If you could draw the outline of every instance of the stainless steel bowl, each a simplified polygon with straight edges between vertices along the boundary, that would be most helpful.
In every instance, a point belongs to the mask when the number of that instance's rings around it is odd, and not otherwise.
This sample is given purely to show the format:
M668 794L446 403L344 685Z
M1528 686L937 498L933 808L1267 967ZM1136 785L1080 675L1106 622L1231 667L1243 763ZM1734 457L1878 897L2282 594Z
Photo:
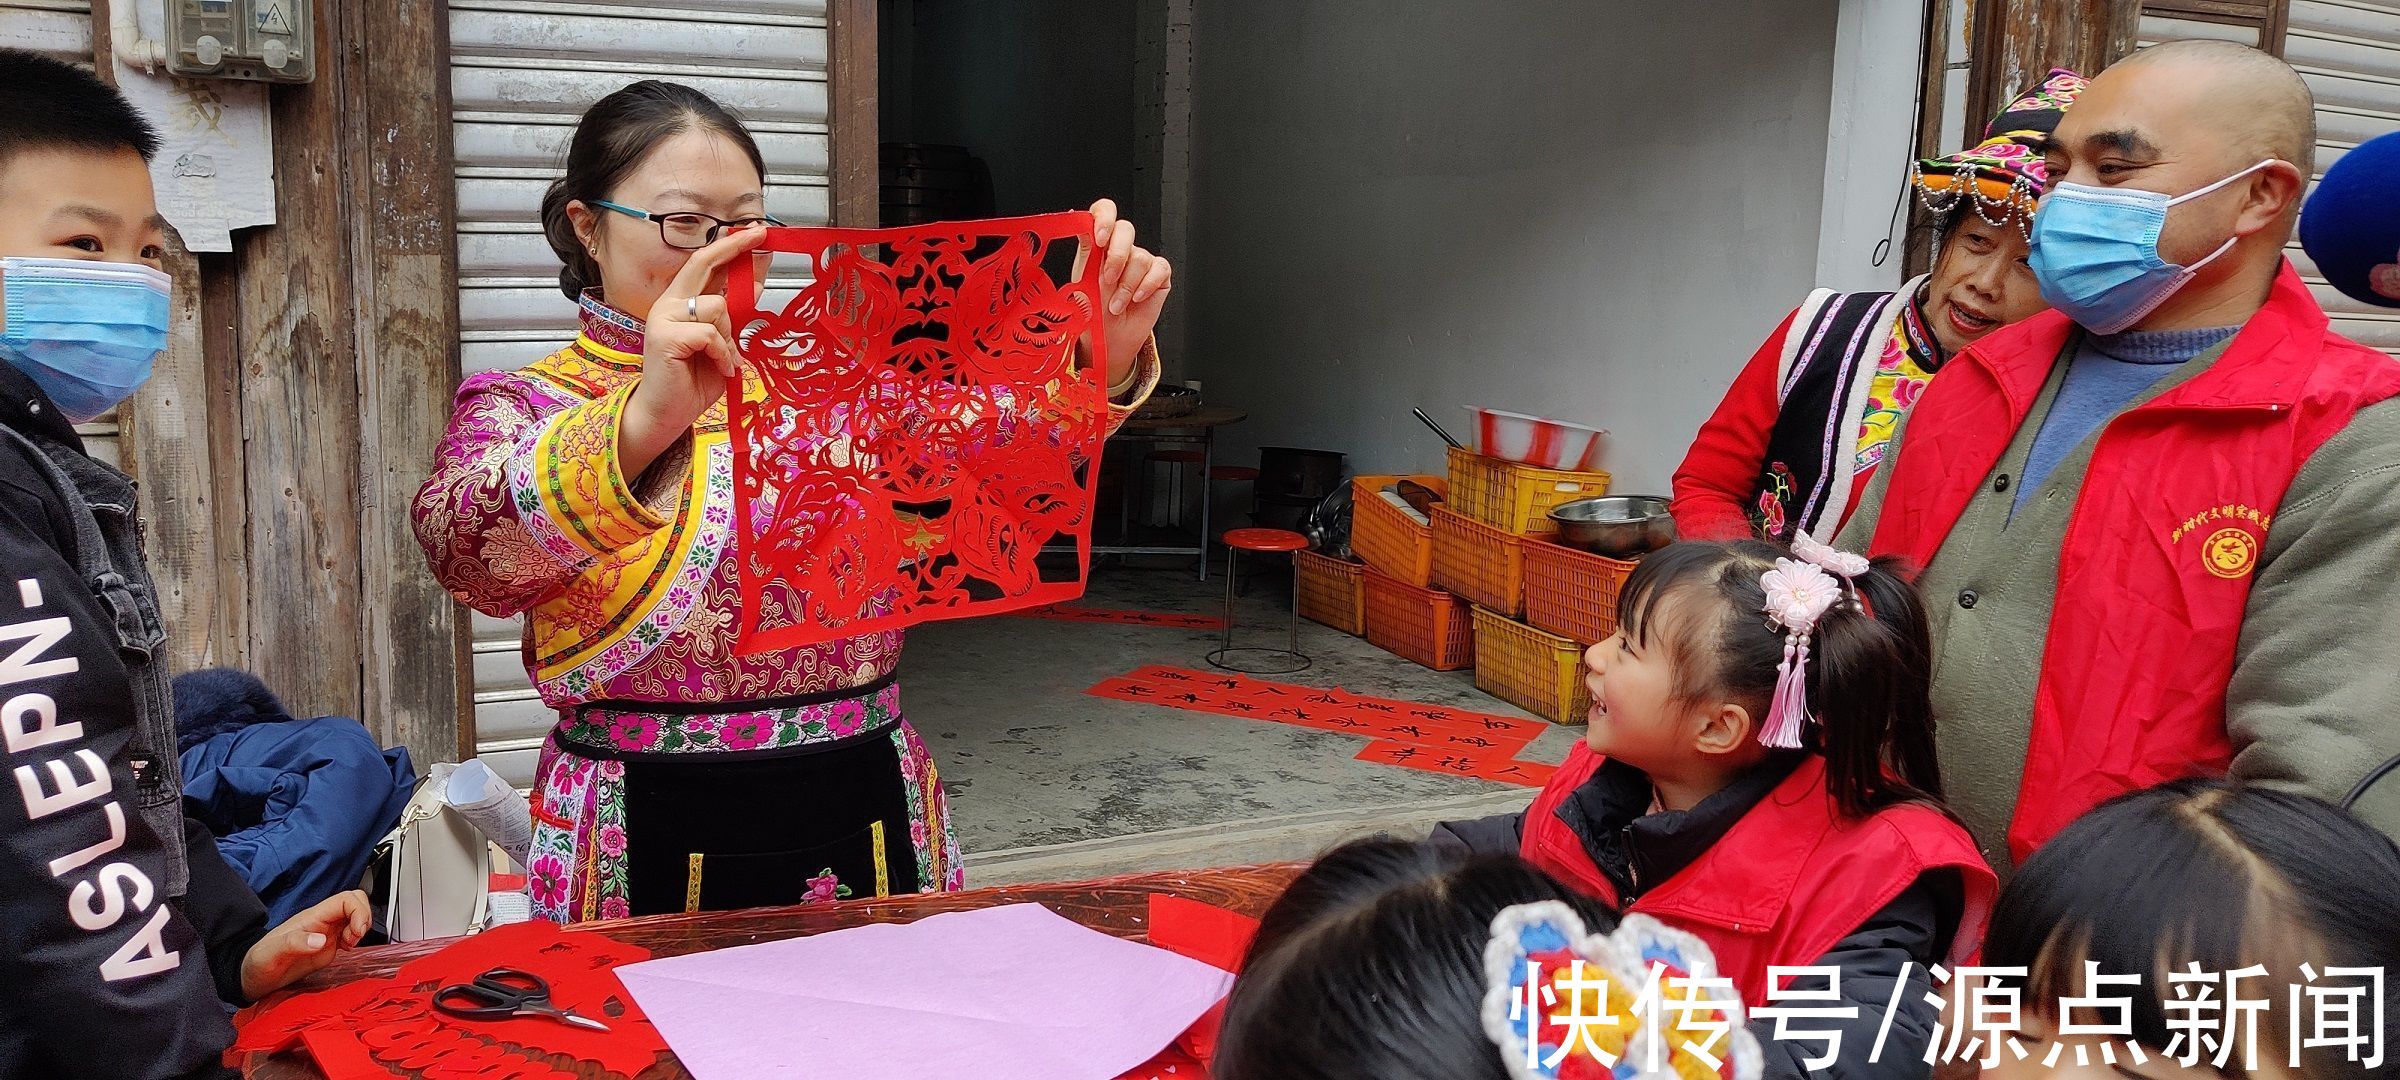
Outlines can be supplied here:
M1566 545L1617 559L1637 558L1674 542L1675 535L1667 498L1642 495L1613 495L1567 502L1551 510L1548 516L1558 528L1558 540Z

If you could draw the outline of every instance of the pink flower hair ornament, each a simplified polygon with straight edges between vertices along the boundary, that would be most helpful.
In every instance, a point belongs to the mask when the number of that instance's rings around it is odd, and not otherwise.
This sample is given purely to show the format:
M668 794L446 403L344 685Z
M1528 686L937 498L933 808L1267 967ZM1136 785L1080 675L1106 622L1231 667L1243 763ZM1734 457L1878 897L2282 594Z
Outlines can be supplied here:
M1845 580L1856 578L1870 570L1870 562L1866 557L1841 550L1820 542L1803 530L1795 535L1790 546L1794 556Z
M1765 597L1764 611L1770 628L1782 631L1785 639L1775 690L1758 738L1763 745L1788 750L1802 745L1801 735L1811 715L1806 698L1805 673L1812 638L1821 617L1843 598L1843 587L1833 574L1812 562L1778 557L1775 567L1761 575L1760 584Z

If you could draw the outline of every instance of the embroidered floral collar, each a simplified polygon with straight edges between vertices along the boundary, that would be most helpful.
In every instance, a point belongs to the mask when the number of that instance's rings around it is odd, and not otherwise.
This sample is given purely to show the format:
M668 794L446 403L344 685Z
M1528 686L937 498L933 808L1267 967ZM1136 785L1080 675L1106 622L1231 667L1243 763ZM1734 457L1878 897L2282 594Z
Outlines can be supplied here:
M596 287L585 290L579 299L581 336L584 342L620 356L598 355L593 359L621 364L630 361L638 361L644 350L645 325L643 321L608 304L602 299L601 290Z
M1926 289L1921 287L1913 298L1904 306L1900 321L1901 330L1909 353L1920 369L1930 374L1938 370L1948 359L1939 341L1931 331L1926 319L1924 308Z

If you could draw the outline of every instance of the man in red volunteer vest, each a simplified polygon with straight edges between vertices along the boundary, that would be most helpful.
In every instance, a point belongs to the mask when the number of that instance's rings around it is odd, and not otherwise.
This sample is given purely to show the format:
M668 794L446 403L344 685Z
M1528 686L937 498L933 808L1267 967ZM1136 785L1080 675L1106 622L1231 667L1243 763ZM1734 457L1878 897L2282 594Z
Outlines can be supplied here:
M2254 49L2217 42L2177 42L2141 52L2098 76L2056 129L2046 152L2053 185L2036 218L2029 261L2053 310L1982 339L1931 382L1840 542L1917 561L1933 622L1941 763L1950 799L1995 865L2005 868L2106 797L2191 774L2227 775L2334 798L2400 747L2400 403L2400 361L2331 333L2326 315L2284 253L2311 170L2315 135L2311 91L2286 64Z

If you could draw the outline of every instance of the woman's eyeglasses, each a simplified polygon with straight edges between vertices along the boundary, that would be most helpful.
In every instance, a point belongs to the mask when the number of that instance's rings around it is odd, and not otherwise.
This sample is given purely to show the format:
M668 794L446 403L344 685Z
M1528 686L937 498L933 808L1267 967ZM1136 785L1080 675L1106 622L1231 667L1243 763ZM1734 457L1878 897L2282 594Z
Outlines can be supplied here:
M727 232L763 225L782 226L786 224L771 216L765 215L728 220L697 212L653 213L603 200L593 200L591 205L614 212L656 223L664 243L673 248L685 250L699 249L714 242Z

